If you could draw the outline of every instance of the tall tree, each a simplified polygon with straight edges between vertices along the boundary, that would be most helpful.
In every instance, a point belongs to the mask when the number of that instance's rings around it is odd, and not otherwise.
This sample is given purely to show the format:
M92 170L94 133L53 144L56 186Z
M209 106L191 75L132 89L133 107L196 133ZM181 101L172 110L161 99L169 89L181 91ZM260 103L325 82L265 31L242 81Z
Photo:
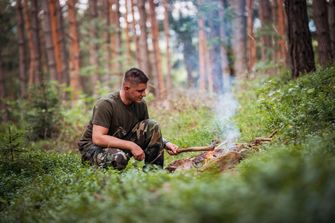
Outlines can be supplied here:
M328 20L328 13L327 4L326 0L313 0L312 6L313 10L313 15L316 27L316 36L318 44L317 47L319 63L323 66L329 65L332 61L332 56L331 45Z
M312 44L311 36L308 25L308 20L306 0L284 0L287 19L288 31L288 35L289 53L291 65L292 75L293 78L297 78L301 73L308 72L315 70L314 54Z
M21 0L16 0L16 5L17 25L17 34L18 38L19 54L19 70L20 90L20 96L22 97L25 95L26 91L26 84L27 80L26 75L26 60L25 56L26 52L25 47L24 26L23 9L22 2Z
M42 3L43 15L43 26L44 32L47 57L49 71L50 73L50 77L52 80L56 80L56 67L55 63L54 46L53 40L51 32L51 25L50 16L49 5L49 1L46 0L41 2Z
M121 33L120 20L119 20L121 16L120 11L120 7L119 0L109 0L111 1L110 5L111 9L110 14L111 20L110 18L112 29L111 37L112 53L112 70L111 70L114 74L115 75L119 77L120 76L122 72L122 53L121 48L122 50Z
M164 30L166 41L166 71L167 89L167 94L172 87L171 70L171 63L170 44L170 34L169 15L169 7L168 0L163 0L164 14L164 20L163 24L164 26Z
M206 65L206 48L205 44L207 44L206 38L205 25L205 20L203 15L201 11L199 12L198 21L198 38L199 46L198 44L199 52L199 87L200 91L205 91L206 89L206 72L207 74ZM200 0L198 0L198 4L201 5L203 2Z
M89 0L90 23L90 35L91 39L89 48L90 58L89 57L90 64L91 68L92 67L91 81L93 88L92 90L94 94L94 85L95 87L98 80L99 74L99 70L98 49L98 24L98 9L97 1L93 0Z
M276 58L277 58L279 62L284 62L285 59L287 55L287 51L286 36L285 26L286 28L283 0L276 0L276 18L276 27L278 34L279 37L278 42L278 48L276 51Z
M247 39L246 34L246 15L245 11L246 5L246 1L244 0L236 0L231 3L235 14L235 16L233 20L233 28L234 26L233 33L234 37L233 40L234 62L234 64L235 70L238 75L240 75L244 74L247 69L247 59L246 54L247 56L246 39Z
M332 51L332 55L334 63L335 63L335 0L329 0L328 7L328 16L330 33L331 47Z
M79 74L80 70L80 49L79 44L78 27L76 15L76 7L75 9L76 0L68 0L67 3L68 9L69 31L70 42L69 67L70 85L73 89L73 93L72 97L73 99L77 99L78 95L78 91L80 90L80 78Z
M251 72L256 62L256 42L254 32L254 0L247 0L247 35L248 37L247 42L248 62L248 72Z
M133 41L135 42L136 52L135 54L137 63L138 66L141 67L141 61L140 54L141 50L139 44L139 38L137 34L136 27L137 23L135 17L135 12L136 2L135 4L134 0L131 0L131 5L132 23Z
M145 7L145 0L138 0L137 3L138 3L138 7L140 18L139 25L140 23L140 35L139 44L140 52L139 50L140 60L140 67L147 75L151 76L151 70L149 58L149 53L147 41L148 37L147 30L146 21L147 23L147 17Z
M157 92L159 97L164 97L166 93L165 84L164 82L162 70L161 53L159 45L159 29L157 21L156 13L155 9L156 9L155 5L154 0L149 0L150 16L152 32L152 40L154 55L154 62L156 73L157 80L158 84L158 92Z
M125 16L124 14L125 22L126 24L124 34L125 32L126 44L126 55L127 65L128 67L131 63L132 65L131 50L131 38L129 34L130 34L130 22L129 18L130 13L129 8L129 1L127 0L125 0Z
M208 17L209 22L209 26L210 30L209 35L210 46L211 62L211 68L210 72L212 76L213 80L213 88L214 92L218 93L222 93L223 91L223 76L221 60L221 42L220 35L221 37L220 30L220 20L219 9L217 6L217 2L212 2L215 4L211 4L210 9L210 14L212 15L209 19Z
M221 45L220 49L221 55L221 62L222 66L221 67L223 74L223 89L225 89L225 87L228 87L229 81L229 70L228 51L227 42L228 39L225 34L225 23L224 25L225 17L224 2L221 0L220 0L219 4L219 8L220 28L220 39Z
M273 33L272 24L272 12L271 5L270 1L266 0L259 0L259 2L260 8L259 6L260 18L262 27L261 42L261 57L263 61L271 61L272 59L272 52L273 48L272 43L272 31Z
M105 49L104 56L106 61L105 64L105 70L104 74L102 78L103 83L109 83L111 77L111 73L116 71L116 67L114 62L112 62L112 58L113 59L115 60L116 56L115 50L116 46L116 38L114 32L114 28L111 23L113 22L111 22L114 18L114 14L112 14L112 9L114 2L114 0L104 0L103 4L105 23Z
M57 31L59 39L58 38L58 42L60 46L61 57L62 71L62 78L61 83L66 83L68 86L70 83L69 70L68 57L69 59L68 52L66 46L67 44L65 36L64 21L63 13L62 11L62 7L59 2L59 0L55 0L56 4L56 8L57 20L58 27Z

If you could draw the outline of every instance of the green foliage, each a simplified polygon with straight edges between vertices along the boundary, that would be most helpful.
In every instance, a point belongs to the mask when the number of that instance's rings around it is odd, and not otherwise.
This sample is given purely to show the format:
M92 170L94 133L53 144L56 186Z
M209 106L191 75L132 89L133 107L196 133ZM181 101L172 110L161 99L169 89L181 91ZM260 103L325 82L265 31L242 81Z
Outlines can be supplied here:
M51 82L49 83L43 83L39 85L33 87L30 92L28 108L26 115L27 125L28 123L29 136L32 140L45 139L53 137L57 135L59 131L59 124L61 119L60 106L60 94L56 83Z
M19 153L23 151L23 146L25 142L24 133L21 129L18 128L14 125L5 125L7 126L2 126L0 132L0 156L3 162L7 162L9 161L13 162L15 157Z

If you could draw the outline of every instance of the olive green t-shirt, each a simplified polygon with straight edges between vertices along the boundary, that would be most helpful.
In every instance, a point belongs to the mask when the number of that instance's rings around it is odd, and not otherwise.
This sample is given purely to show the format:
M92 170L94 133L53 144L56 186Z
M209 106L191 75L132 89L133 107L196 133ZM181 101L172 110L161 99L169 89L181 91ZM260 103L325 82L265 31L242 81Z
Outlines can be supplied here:
M121 100L119 92L115 92L108 95L98 100L94 107L92 117L83 135L78 144L81 152L93 144L92 142L92 134L93 124L101 126L109 129L108 135L114 136L118 138L123 138L127 133L131 131L135 124L139 122L149 118L147 107L145 101L138 103L133 103L129 105L125 105Z

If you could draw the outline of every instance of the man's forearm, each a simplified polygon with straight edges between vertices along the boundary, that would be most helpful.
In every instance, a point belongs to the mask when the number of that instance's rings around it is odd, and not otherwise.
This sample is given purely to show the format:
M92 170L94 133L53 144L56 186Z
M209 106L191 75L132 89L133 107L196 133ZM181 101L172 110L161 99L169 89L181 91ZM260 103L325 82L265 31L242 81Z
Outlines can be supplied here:
M127 150L131 150L131 145L133 142L126 140L120 139L116 137L107 135L101 135L99 136L93 137L93 142L94 144L102 147L111 148L118 148Z

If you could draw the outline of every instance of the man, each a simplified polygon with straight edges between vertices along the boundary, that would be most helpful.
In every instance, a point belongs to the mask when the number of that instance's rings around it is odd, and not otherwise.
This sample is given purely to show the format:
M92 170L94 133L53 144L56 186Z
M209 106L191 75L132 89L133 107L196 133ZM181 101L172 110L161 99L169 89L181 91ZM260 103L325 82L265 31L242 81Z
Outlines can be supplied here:
M131 156L140 161L144 160L146 165L151 164L157 165L163 167L164 156L164 147L171 156L177 154L178 147L162 138L159 125L153 120L149 118L147 106L143 99L146 95L147 83L149 79L142 71L136 68L132 68L124 74L122 86L120 91L110 94L105 98L100 99L96 104L94 108L92 117L83 135L78 144L82 157L82 161L87 161L92 165L96 165L102 167L112 167L116 169L121 170L126 167Z

